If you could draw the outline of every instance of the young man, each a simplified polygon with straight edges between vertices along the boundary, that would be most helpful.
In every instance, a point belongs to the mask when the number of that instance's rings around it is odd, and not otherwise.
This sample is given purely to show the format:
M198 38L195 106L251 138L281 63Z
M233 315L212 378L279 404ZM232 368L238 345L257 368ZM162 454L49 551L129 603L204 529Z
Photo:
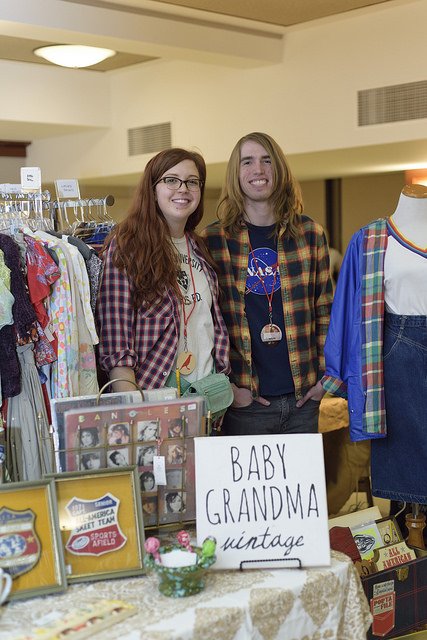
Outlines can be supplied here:
M320 225L302 214L303 207L298 185L292 175L282 150L271 137L263 133L251 133L240 139L233 150L227 167L226 178L218 208L218 222L211 225L202 233L218 269L222 298L220 302L230 338L234 401L224 417L223 430L227 435L317 432L319 403L324 393L320 381L324 371L323 348L329 321L332 287L329 272L329 258L326 237Z

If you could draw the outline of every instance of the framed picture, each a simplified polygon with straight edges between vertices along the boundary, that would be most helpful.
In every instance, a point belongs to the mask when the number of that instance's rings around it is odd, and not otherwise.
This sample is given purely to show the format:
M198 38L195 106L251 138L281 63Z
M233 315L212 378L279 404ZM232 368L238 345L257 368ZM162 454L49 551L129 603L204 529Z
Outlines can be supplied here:
M137 457L136 460L136 464L140 467L145 467L150 466L152 469L154 456L156 455L156 445L148 445L144 446L138 446L136 449L136 453Z
M374 550L383 546L383 541L378 527L376 522L372 521L367 523L350 527L350 529L362 560L372 560L374 555Z
M95 470L104 467L104 451L100 449L95 450L81 450L79 457L79 470Z
M186 458L186 442L180 442L178 443L167 444L166 458L167 464L172 465L181 465L185 462Z
M187 498L186 492L168 488L163 491L162 509L163 507L163 516L166 516L167 520L171 522L175 521L180 521L184 516L186 512Z
M179 489L183 490L185 483L185 472L182 468L180 469L171 468L166 470L166 486L171 489Z
M137 440L141 442L150 441L156 441L160 436L160 422L157 418L157 420L146 420L137 422L136 426L137 428Z
M79 431L79 442L77 443L80 448L84 448L97 447L100 443L100 436L102 439L102 433L100 434L97 427L87 427L89 428L84 428Z
M153 527L158 524L158 503L157 496L151 496L145 498L142 503L142 507L144 522L145 526L149 526Z
M144 518L145 526L162 526L170 523L194 521L196 515L195 504L194 437L204 435L204 400L200 396L146 404L82 407L66 412L64 416L65 439L67 446L64 455L67 472L91 470L97 468L121 468L125 465L136 465L138 472L138 485L143 506L149 499L150 516ZM154 477L153 460L156 455L163 457L167 486L157 485ZM169 503L172 492L180 492L173 505ZM180 507L176 506L180 497L183 503ZM150 511L155 507L157 511L154 516Z
M131 422L114 422L106 425L106 440L108 445L126 445L130 443L132 439L131 426Z
M115 468L119 467L128 466L132 463L131 458L131 447L115 447L114 448L108 449L106 453L107 467Z
M181 438L188 430L188 423L186 417L179 417L177 418L172 418L168 419L167 423L168 429L168 438Z
M58 504L59 525L61 534L68 581L75 582L113 578L143 574L143 552L144 534L138 475L135 468L125 467L113 469L104 469L85 473L73 472L54 475Z
M394 517L390 516L376 521L377 526L384 546L397 543L402 541L403 539L400 529Z
M45 595L64 591L67 585L65 565L56 505L55 485L53 480L46 479L34 482L10 483L0 485L0 568L10 573L12 580L11 600Z
M154 473L150 470L146 470L141 472L139 476L140 484L140 488L141 492L151 492L157 490Z

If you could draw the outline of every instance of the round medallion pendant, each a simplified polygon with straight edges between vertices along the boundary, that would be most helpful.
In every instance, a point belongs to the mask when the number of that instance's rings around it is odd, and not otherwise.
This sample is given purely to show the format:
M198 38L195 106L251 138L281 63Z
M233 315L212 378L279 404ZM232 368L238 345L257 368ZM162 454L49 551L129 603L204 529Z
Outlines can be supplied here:
M182 375L187 375L191 374L194 370L196 365L196 359L193 353L188 351L184 351L179 354L177 358L177 362L176 366Z
M282 337L282 331L277 325L273 324L266 324L262 329L260 335L263 343L269 346L275 346L281 341Z

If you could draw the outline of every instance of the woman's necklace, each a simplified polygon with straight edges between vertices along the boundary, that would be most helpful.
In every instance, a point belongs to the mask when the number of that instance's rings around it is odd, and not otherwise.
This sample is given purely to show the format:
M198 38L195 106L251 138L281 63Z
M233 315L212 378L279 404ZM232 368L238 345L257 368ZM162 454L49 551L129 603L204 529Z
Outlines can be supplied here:
M184 350L178 354L176 366L179 371L182 375L190 375L194 370L197 362L195 356L192 352L188 350L188 343L187 328L189 320L196 306L196 297L195 284L192 266L190 249L187 235L185 235L186 241L189 268L191 281L193 289L193 304L187 316L185 306L185 301L183 298L181 302L184 328L183 332L184 346Z

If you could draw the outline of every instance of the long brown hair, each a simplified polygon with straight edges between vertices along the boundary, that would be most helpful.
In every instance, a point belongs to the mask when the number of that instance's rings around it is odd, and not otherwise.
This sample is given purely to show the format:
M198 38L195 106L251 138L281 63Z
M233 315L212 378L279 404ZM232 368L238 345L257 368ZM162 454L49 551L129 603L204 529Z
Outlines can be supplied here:
M253 132L242 137L237 143L232 151L227 167L225 180L217 210L217 216L225 228L231 232L236 232L243 217L244 209L244 197L239 183L240 160L241 147L245 142L254 141L264 147L271 159L273 175L273 191L270 198L276 221L277 230L280 235L280 228L286 223L286 233L294 237L298 236L298 229L300 216L303 211L303 203L299 185L293 176L290 167L282 150L275 140L267 134L259 132Z
M203 246L194 230L203 217L203 200L206 169L203 157L198 153L178 148L172 148L160 152L147 163L144 173L137 188L127 217L118 224L107 239L103 250L104 252L114 238L116 245L113 255L113 264L129 278L132 288L133 301L136 308L143 304L148 306L164 296L165 290L172 289L180 299L181 295L177 281L178 257L172 241L168 224L156 201L154 186L164 173L184 160L192 160L196 165L201 183L200 201L196 209L188 218L185 229L196 241L199 246Z

